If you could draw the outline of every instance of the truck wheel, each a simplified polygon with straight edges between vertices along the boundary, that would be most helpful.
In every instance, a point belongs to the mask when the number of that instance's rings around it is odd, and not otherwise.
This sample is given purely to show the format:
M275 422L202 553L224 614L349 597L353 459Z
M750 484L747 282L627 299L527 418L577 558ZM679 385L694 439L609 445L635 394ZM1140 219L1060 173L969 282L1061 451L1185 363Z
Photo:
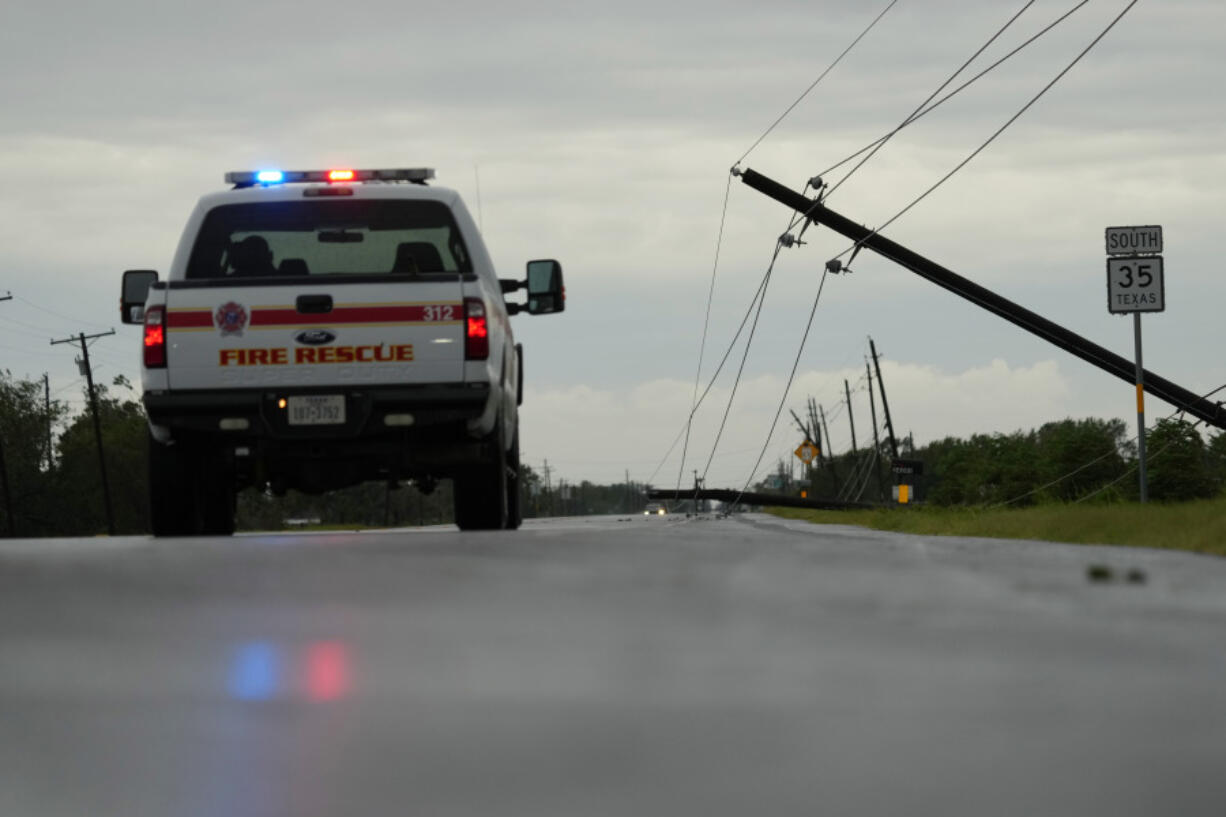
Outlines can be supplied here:
M201 534L227 536L232 535L235 529L236 497L233 485L233 477L223 458L205 448L201 450L198 461L197 480L197 494L200 505L199 510L200 530Z
M506 529L515 530L519 528L522 522L522 513L520 471L520 457L518 429L516 427L514 441L510 450L507 455L506 469L507 473L507 516Z
M151 531L154 536L184 536L193 534L195 514L193 489L190 464L185 462L184 449L181 445L166 445L159 442L149 434L148 475Z
M212 453L209 446L181 439L173 445L164 445L149 437L149 486L151 527L154 536L231 535L234 531L235 497L232 481L222 460Z
M491 461L457 474L454 479L454 501L455 521L460 530L495 530L507 527L508 507L507 453L505 449L501 418L499 418L488 442L488 447L492 448Z

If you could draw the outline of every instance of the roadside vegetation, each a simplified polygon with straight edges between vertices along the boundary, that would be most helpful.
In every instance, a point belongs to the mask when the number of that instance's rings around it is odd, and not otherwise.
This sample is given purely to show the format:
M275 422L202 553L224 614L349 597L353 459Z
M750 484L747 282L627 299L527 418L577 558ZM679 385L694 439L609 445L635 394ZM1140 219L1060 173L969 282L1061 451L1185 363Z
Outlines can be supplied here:
M826 463L792 484L794 494L804 489L808 496L883 503L881 508L843 511L772 509L777 515L820 523L859 525L876 529L925 534L1034 539L1089 544L1111 544L1180 549L1226 556L1226 431L1205 438L1195 424L1179 418L1162 418L1146 431L1149 503L1140 504L1135 443L1126 436L1124 421L1089 418L1048 423L1036 430L938 440L920 448L903 447L902 456L923 462L923 475L909 479L919 504L904 506L892 504L888 492L895 481L886 467L890 458L880 451L872 468L872 449L854 459L850 454ZM847 491L847 478L838 479L838 475L861 475L856 492Z
M799 519L820 524L856 525L881 530L920 534L1043 540L1092 545L1107 544L1185 550L1226 557L1226 496L1213 499L1172 503L1153 502L1143 505L1133 502L1091 505L1054 503L1022 508L985 509L935 506L889 507L868 510L824 511L790 508L771 508L770 512L784 518Z

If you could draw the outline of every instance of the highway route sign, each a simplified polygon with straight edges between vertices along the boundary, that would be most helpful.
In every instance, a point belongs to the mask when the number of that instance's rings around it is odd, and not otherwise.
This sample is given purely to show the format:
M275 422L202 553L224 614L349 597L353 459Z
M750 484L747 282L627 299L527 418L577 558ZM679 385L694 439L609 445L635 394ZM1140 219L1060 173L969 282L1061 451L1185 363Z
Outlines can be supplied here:
M1128 255L1159 254L1163 253L1163 240L1162 227L1157 224L1147 226L1105 227L1106 254L1111 255Z
M801 461L807 465L811 464L819 455L819 448L811 441L807 440L796 449L794 453Z
M1159 256L1132 256L1128 257L1111 257L1107 259L1108 306L1111 314L1122 314L1144 312L1163 312L1165 306L1163 257Z

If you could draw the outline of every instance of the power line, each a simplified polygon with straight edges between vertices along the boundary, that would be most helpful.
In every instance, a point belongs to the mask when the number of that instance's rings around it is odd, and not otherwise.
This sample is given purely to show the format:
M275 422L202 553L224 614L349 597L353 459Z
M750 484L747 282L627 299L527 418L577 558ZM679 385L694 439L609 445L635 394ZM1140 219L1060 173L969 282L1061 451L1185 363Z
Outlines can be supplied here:
M776 240L776 245L761 288L761 295L750 331L724 414L712 446L712 450L703 472L703 480L705 480L724 430L731 410L752 343L758 322L765 300L766 290L775 265L782 249L785 245L782 237Z
M940 99L920 111L903 124L853 153L821 172L818 177L823 177L887 140L900 130L914 123L942 105L1039 39L1087 4L1090 0L1081 1L1013 49Z
M739 501L748 488L761 463L776 428L802 355L824 287L828 272L824 267L820 282L794 362L769 431L758 458L734 504Z
M694 382L691 410L686 422L685 431L685 439L678 476L677 490L679 490L681 475L684 469L688 453L688 447L694 414L697 408L698 390L707 337L716 278L727 212L733 174L728 173L715 251L699 353Z
M1136 4L1139 0L1131 0L1125 8L1063 69L1019 110L1012 116L984 142L935 183L883 224L871 230L867 238L876 235L912 209L964 167L990 145L1008 128L1027 111L1094 48ZM840 259L864 244L862 239L836 256L834 260Z
M738 328L708 384L690 412L690 418L692 418L706 398L712 388L728 359L757 304L758 299L763 293L763 289L769 276L769 270L759 283L758 288L747 309ZM673 442L646 482L651 483L655 476L663 466L686 430L687 425L683 424Z
M102 327L108 325L75 317L68 316L63 314L46 308L32 302L20 296L13 296L19 301L34 309L68 321L74 324L85 324L97 327Z
M899 0L892 0L843 51L800 95L762 134L742 155L734 164L740 164L791 112L860 41L894 6Z
M841 179L832 187L825 192L824 197L828 199L879 151L887 144L892 137L908 124L942 91L951 83L1015 22L1027 10L1032 6L1035 0L1029 0L955 71L906 117L893 131L877 142L870 152L862 159Z

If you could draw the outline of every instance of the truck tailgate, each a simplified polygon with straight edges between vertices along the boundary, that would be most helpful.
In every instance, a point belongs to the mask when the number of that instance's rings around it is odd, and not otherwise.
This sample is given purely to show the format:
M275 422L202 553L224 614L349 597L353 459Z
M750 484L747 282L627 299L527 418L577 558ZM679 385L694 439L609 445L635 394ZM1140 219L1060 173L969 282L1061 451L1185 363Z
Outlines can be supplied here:
M169 285L166 312L169 387L173 390L258 387L299 387L460 382L464 379L463 302L460 275L438 280L321 283L278 282L265 285L229 287Z

